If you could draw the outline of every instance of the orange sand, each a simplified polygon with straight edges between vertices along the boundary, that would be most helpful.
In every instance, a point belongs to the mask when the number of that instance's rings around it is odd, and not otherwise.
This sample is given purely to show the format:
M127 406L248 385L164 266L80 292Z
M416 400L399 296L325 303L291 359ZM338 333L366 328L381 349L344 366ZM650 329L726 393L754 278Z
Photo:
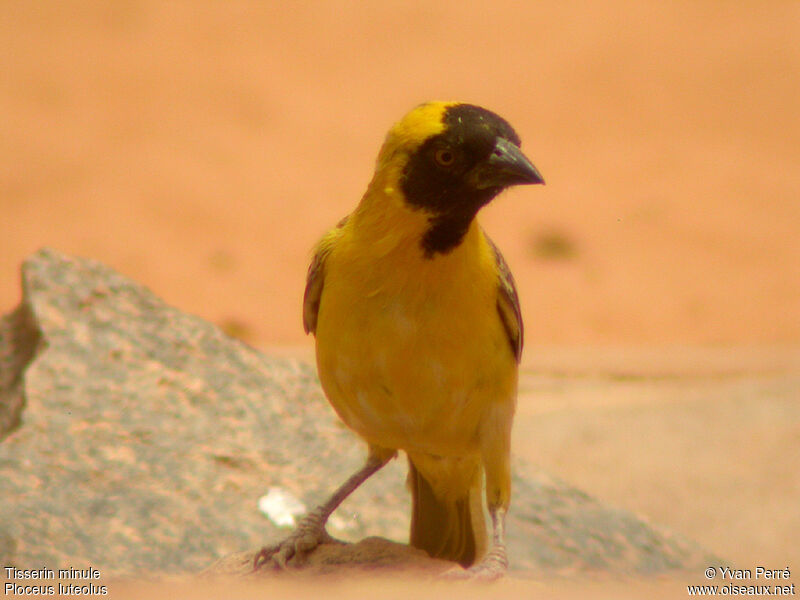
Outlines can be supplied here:
M339 1L308 3L113 2L5 3L0 19L0 215L0 311L18 302L18 262L42 244L103 260L149 286L172 303L224 325L257 345L304 343L299 307L310 249L322 232L355 206L368 181L376 152L389 125L413 105L431 98L454 98L483 104L512 121L549 185L511 191L484 212L483 223L504 251L518 281L529 338L539 343L764 343L800 341L800 59L800 6L795 2L666 4L629 2L522 4L500 0L491 2L378 2L359 6Z

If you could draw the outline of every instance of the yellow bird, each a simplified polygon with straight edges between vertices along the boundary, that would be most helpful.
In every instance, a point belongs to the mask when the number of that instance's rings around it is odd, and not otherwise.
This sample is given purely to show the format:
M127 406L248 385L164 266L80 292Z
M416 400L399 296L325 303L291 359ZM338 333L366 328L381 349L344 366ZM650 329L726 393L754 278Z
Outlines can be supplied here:
M280 568L329 538L324 528L329 515L359 485L402 450L409 459L409 485L413 498L410 543L433 556L458 562L477 577L494 578L507 570L503 521L510 502L510 438L517 393L518 366L523 342L523 328L514 281L500 252L477 223L475 214L505 188L516 184L543 184L543 178L521 151L519 137L505 119L479 106L452 102L430 102L413 109L389 131L378 157L375 173L358 207L320 240L308 273L303 312L305 330L315 334L318 372L326 396L341 419L369 444L367 463L318 508L304 518L291 536L276 546L264 548L255 559L256 568L268 562ZM483 477L494 536L488 549L481 495Z

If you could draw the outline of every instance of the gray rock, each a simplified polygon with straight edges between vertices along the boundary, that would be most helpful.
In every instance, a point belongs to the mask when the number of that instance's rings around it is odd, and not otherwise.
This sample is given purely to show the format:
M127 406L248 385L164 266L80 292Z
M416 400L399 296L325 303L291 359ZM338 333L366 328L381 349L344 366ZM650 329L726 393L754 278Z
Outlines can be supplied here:
M0 320L0 441L18 425L23 406L22 374L35 352L41 337L28 307L23 303L14 311Z
M207 322L169 307L146 289L96 261L69 257L43 249L23 264L23 302L17 310L0 320L0 439L0 522L0 560L22 568L94 566L105 576L197 571L222 557L253 548L287 535L257 510L257 500L271 486L280 486L313 507L363 461L364 445L340 424L322 395L312 368L299 362L268 357L229 337ZM514 505L507 524L512 565L518 570L648 572L707 566L710 556L694 543L654 527L632 514L604 506L582 492L516 461ZM406 542L409 510L404 461L394 461L347 500L338 512L340 528L329 528L334 536L351 541L375 534Z

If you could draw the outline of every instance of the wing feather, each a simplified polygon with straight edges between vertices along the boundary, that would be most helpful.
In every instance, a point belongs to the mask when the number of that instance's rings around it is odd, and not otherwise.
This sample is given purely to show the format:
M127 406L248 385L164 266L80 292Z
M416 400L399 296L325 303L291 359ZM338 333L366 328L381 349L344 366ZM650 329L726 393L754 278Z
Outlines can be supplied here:
M348 217L344 217L336 226L336 228L328 233L317 246L314 256L308 270L303 302L303 321L304 329L307 334L316 332L318 314L324 285L325 261L332 248L332 241L337 237L338 231L347 223Z
M488 236L485 236L493 251L498 275L498 288L497 309L506 332L513 352L518 363L521 358L524 340L524 330L518 295L513 275L499 249Z

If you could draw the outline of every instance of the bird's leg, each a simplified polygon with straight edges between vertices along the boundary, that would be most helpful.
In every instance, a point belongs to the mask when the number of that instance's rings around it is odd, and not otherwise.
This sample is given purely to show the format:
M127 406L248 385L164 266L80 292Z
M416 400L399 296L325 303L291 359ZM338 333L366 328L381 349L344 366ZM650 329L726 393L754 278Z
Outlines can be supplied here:
M511 423L513 418L514 403L499 403L486 413L482 438L482 452L486 478L486 501L492 523L492 542L488 552L481 561L468 569L469 574L477 579L493 580L503 576L508 568L508 562L505 543L505 517L510 503L511 491L510 446Z
M488 552L478 563L467 569L458 566L445 571L441 576L444 580L454 580L493 581L504 576L508 569L508 561L505 542L505 517L507 509L501 506L490 506L489 510L492 522L492 542Z
M486 481L486 501L492 523L492 542L488 552L478 563L465 570L461 569L445 573L446 578L463 579L476 579L490 581L502 577L508 569L508 561L505 542L505 518L510 502L511 493L510 438L511 422L514 408L514 404L497 404L486 414L483 424L485 428L482 437L482 452Z
M364 465L333 493L327 501L303 517L292 534L276 545L263 547L255 556L253 564L254 572L270 562L273 568L286 569L288 561L295 557L299 557L309 553L321 543L333 540L326 531L325 526L328 519L335 509L356 489L372 475L383 467L396 453L382 449L370 448L370 453Z
M505 542L505 523L506 509L502 507L490 506L489 510L492 522L493 533L492 538L492 544L488 552L480 562L467 570L475 577L484 580L493 580L502 577L506 572L508 568L508 561Z

